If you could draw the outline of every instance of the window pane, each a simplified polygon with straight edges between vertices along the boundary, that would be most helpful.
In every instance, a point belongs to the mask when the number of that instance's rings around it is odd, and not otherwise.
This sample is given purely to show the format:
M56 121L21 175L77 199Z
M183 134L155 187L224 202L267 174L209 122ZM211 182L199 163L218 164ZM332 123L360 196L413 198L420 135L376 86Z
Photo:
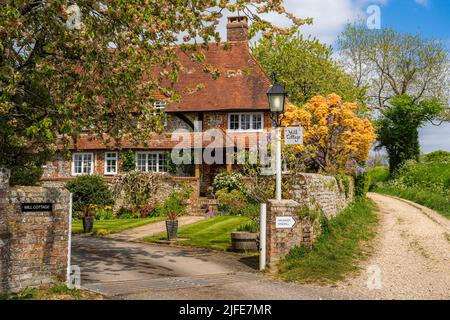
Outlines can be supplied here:
M146 171L146 154L142 154L141 152L141 154L137 154L136 166L137 170L144 171Z
M109 152L105 153L105 165L106 163L105 170L106 172L104 173L111 174L116 174L117 172L116 168L117 164L117 153L113 152Z
M161 172L166 172L168 171L167 166L167 161L166 154L159 154L159 166L158 171Z
M83 165L82 172L86 174L93 172L91 171L92 167L92 155L90 154L84 154L83 159L82 167Z
M82 172L82 155L80 154L75 154L74 157L74 173L77 174L81 174Z
M239 115L232 115L234 114L230 115L230 129L233 130L239 130Z
M148 170L152 172L157 172L157 158L158 154L148 154Z
M253 117L252 129L255 130L263 129L262 128L262 115L260 114L254 114Z
M247 114L243 114L242 116L241 114L241 130L249 130L250 128L250 123L251 115Z

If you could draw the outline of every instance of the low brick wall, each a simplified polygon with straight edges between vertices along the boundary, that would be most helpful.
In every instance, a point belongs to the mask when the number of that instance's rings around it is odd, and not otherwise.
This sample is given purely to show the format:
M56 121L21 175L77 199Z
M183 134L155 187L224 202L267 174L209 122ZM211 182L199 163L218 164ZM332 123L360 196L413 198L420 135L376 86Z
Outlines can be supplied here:
M293 247L293 244L300 244L302 241L302 230L301 223L298 218L297 213L299 207L298 203L292 200L283 200L279 201L275 200L269 200L267 204L267 227L266 250L266 262L269 267L273 267L285 256L286 256ZM294 228L286 229L276 229L276 217L294 217L296 224Z
M58 281L65 281L66 277L67 267L69 220L69 208L70 194L66 189L48 187L12 187L0 192L0 292L7 293L19 291L27 287L36 287ZM21 203L53 203L53 212L21 212Z
M320 234L321 230L319 216L313 222L309 216L304 216L300 219L300 209L305 208L325 214L329 218L335 217L338 214L353 201L354 195L354 187L353 180L349 178L347 187L340 181L334 177L315 174L299 173L284 177L290 184L289 195L290 199L281 201L269 200L267 208L267 221L266 260L269 268L273 268L294 248L298 246L312 247L315 240ZM293 228L276 228L276 217L291 217L297 222Z
M348 177L348 184L347 186L341 181L332 176L326 176L318 174L297 173L289 177L288 176L290 187L289 198L298 202L301 206L305 206L312 210L319 209L323 211L327 217L334 217L350 203L354 200L354 183L352 178Z

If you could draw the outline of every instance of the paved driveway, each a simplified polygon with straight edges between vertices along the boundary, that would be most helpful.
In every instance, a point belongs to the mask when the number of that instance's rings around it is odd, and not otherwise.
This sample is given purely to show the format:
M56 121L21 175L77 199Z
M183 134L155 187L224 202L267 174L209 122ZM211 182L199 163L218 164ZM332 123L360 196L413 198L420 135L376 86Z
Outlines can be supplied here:
M84 237L74 237L72 248L73 255L72 264L81 266L82 286L101 293L116 299L271 299L334 299L343 298L342 293L338 293L332 288L321 288L285 283L275 280L271 277L257 272L257 258L231 253L224 253L207 250L123 241L115 239Z

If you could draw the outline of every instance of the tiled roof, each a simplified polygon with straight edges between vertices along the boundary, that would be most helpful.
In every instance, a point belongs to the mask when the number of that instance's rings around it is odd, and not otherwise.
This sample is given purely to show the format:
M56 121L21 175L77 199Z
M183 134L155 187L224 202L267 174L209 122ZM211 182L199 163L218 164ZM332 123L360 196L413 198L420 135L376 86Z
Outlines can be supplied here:
M182 52L178 54L183 67L179 80L174 87L181 95L181 102L171 103L166 107L166 112L216 111L239 110L269 110L266 93L271 84L270 80L251 54L247 41L240 41L217 44L210 44L208 50L199 49L205 56L205 61L201 63L192 61L190 57ZM218 79L213 79L211 74L203 72L204 63L219 69L221 74ZM196 91L191 90L199 85L201 89Z

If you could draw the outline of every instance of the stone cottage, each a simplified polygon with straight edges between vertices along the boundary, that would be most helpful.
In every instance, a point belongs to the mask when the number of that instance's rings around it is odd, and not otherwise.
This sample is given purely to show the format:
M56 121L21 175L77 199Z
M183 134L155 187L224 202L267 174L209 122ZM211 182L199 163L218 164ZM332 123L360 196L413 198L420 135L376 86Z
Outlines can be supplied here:
M45 166L44 181L65 181L84 174L98 174L104 176L107 181L120 173L120 161L124 150L133 150L136 162L136 169L148 172L167 174L169 170L170 151L180 143L173 138L172 132L177 129L182 129L194 136L193 144L195 144L195 135L210 129L216 129L222 132L227 143L221 151L231 148L235 153L239 149L236 145L246 148L255 143L245 137L249 134L262 134L270 131L271 125L269 108L266 93L272 82L251 54L248 42L248 17L229 17L227 27L227 42L210 45L208 50L201 49L206 57L204 62L212 65L220 70L221 76L215 80L203 71L200 63L194 62L184 55L180 55L183 71L176 86L177 91L181 93L181 101L176 103L165 103L163 99L155 104L155 108L167 115L164 132L147 141L145 147L124 143L121 150L108 148L102 141L84 133L77 142L71 146L71 159L57 156ZM207 163L203 161L195 164L190 172L172 172L171 177L176 180L184 180L195 186L195 191L198 195L206 193L217 173L226 170L231 171L236 164L230 163ZM202 89L191 94L182 89L191 87L197 84L202 84ZM204 140L200 145L188 145L190 149L204 149L207 144Z

